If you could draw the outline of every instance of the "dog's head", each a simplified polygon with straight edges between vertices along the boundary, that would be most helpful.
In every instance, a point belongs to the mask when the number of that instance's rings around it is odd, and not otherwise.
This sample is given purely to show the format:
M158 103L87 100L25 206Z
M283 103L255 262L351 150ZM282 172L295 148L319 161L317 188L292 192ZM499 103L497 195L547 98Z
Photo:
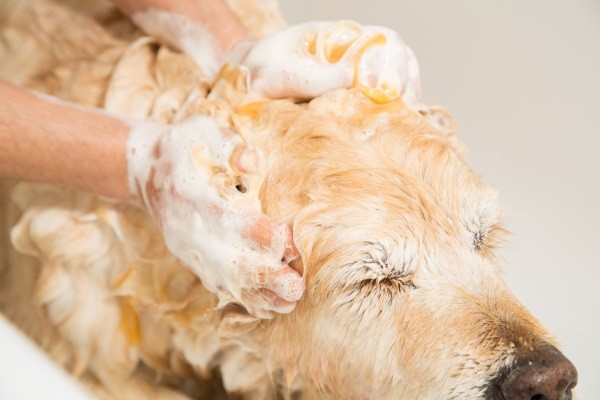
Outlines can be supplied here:
M557 350L547 332L511 294L501 278L494 256L504 233L496 191L480 181L461 158L461 149L451 129L445 133L434 117L409 110L400 100L378 105L356 91L339 90L306 104L298 105L283 101L261 106L257 123L270 132L270 172L263 187L263 203L268 213L278 219L293 221L295 240L303 259L295 266L304 272L307 290L294 313L276 318L261 334L265 358L284 386L302 390L310 398L363 399L570 399L577 373L571 363Z

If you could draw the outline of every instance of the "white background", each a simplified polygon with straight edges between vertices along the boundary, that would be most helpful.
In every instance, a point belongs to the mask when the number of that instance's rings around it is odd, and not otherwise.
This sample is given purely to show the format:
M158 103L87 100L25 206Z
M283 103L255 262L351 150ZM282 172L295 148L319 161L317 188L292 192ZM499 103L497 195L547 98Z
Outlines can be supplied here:
M468 163L487 181L500 189L507 214L507 226L513 234L503 254L506 279L517 296L562 343L564 352L577 366L580 374L578 398L584 400L600 399L600 60L600 0L412 0L408 1L392 0L281 0L287 22L296 23L311 19L353 19L362 23L385 25L397 30L417 55L421 68L424 98L429 102L446 106L457 120L462 137L469 150Z

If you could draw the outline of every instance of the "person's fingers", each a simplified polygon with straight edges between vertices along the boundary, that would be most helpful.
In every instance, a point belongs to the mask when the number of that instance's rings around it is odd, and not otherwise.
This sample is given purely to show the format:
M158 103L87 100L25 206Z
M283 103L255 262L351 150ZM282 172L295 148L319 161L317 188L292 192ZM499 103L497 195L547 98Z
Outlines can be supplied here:
M287 301L279 297L275 297L277 298L269 304L271 305L270 309L280 314L284 314L292 312L295 308L297 303L296 301L292 302Z
M267 289L261 288L262 289L242 290L242 302L248 311L253 314L263 318L270 318L271 316L269 312L272 311L282 314L292 312L296 305L296 301L288 301L280 297L275 293Z
M285 235L287 234L286 227L276 223L266 215L259 212L255 212L251 213L248 213L244 218L242 235L251 241L256 243L262 248L271 248L278 244L286 242L288 240L283 240Z
M287 301L291 302L298 301L301 297L304 291L304 281L301 275L296 271L287 265L283 264L279 270L273 271L272 269L268 268L264 275L263 280L262 289L266 289L272 292L277 296Z
M237 42L233 45L226 55L226 63L233 65L239 65L242 61L247 55L255 44L257 40L245 40Z

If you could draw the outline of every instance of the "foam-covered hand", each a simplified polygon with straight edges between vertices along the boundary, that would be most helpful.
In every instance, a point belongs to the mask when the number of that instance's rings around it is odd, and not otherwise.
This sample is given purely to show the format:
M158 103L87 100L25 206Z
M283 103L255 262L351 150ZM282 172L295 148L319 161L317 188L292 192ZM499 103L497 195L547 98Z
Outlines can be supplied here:
M142 123L132 129L127 150L129 181L134 196L145 205L161 229L168 249L200 277L205 287L219 295L220 306L230 302L239 302L251 313L260 317L270 317L269 311L284 313L292 311L304 288L303 278L287 264L298 257L289 228L276 223L260 211L260 201L246 189L249 175L257 172L259 162L257 153L247 147L242 138L233 131L219 126L209 117L201 116L177 125Z
M412 51L392 29L376 26L364 26L353 21L334 21L332 22L310 22L288 27L251 45L240 43L241 50L233 48L231 60L247 67L251 74L251 87L254 92L265 97L276 98L292 97L303 98L312 98L334 89L355 87L360 89L375 101L383 102L402 97L409 106L417 106L420 102L420 88L418 63Z

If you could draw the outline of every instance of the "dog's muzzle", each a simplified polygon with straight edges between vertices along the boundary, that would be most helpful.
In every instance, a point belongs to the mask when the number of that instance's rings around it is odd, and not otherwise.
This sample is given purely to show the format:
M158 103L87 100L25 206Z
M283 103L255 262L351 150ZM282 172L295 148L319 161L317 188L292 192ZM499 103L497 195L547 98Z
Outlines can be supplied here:
M572 389L577 385L577 371L573 364L555 347L547 343L535 345L533 350L521 351L516 351L516 360L512 366L501 373L496 381L490 387L490 400L572 400Z

